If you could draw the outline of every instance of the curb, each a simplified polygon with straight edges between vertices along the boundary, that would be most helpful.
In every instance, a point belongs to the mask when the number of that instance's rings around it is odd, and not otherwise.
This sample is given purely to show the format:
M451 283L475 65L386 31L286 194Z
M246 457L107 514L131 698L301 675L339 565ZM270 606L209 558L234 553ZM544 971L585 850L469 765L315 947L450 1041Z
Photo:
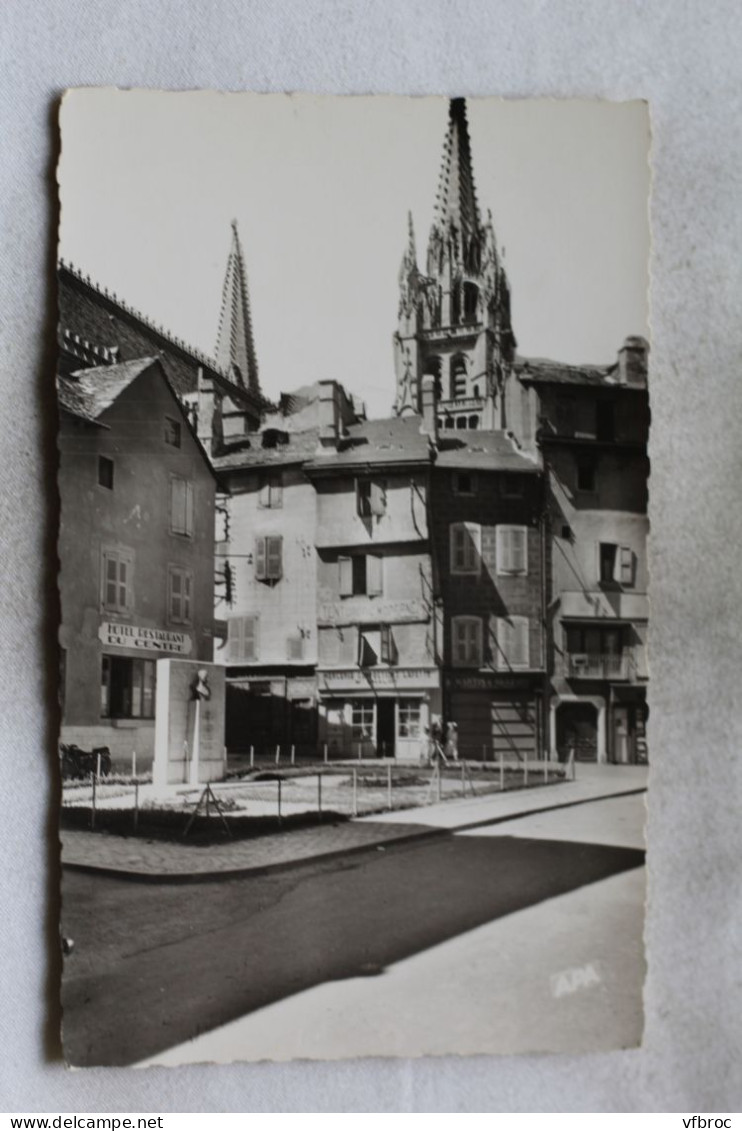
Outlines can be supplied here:
M96 874L135 882L152 883L201 883L266 875L355 855L419 841L439 839L458 833L505 823L526 817L611 799L647 793L647 786L554 804L547 807L535 808L449 827L422 826L419 832L406 833L400 836L328 851L276 863L204 872L144 872L92 864L60 861L63 869L86 874Z

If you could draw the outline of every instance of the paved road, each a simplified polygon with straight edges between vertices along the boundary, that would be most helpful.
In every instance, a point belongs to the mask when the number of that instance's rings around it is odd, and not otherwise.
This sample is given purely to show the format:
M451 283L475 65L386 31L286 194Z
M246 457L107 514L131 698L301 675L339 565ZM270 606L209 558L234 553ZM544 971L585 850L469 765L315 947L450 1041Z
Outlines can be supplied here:
M469 834L395 847L339 862L307 863L282 873L194 885L141 884L75 873L65 877L64 929L77 943L67 964L63 994L66 1056L73 1065L121 1065L153 1059L163 1062L162 1051L259 1011L286 1008L290 1018L307 993L331 993L350 1003L347 987L367 984L366 1001L390 1001L385 1012L393 1018L414 1013L416 995L425 997L443 1043L451 1048L450 1033L440 1033L447 1003L458 1002L459 1025L465 1028L471 1011L480 1019L472 1028L477 1051L489 1050L475 1034L488 1026L481 1005L496 986L501 1011L515 1017L521 1008L517 982L508 988L507 967L518 969L518 948L535 942L526 917L541 907L558 935L555 958L569 969L584 958L584 942L594 958L594 919L605 919L614 937L623 919L642 920L635 896L611 888L643 864L643 851L633 846L578 842L521 829L515 837L501 824L496 835ZM293 1025L302 1056L357 1055L372 1048L321 1046L321 1012L314 1022L300 1004L301 1026ZM539 967L549 946L542 922L530 966L555 1000L581 1000L572 990L554 998L553 961ZM445 992L435 1000L444 979L439 969L420 986L415 969L405 982L404 969L444 952ZM570 911L551 911L578 895L584 904L575 926ZM598 959L594 975L608 988L614 980ZM374 1027L359 1019L349 1029L369 1036ZM488 961L484 969L476 940L483 931ZM596 803L605 806L644 803L641 797ZM343 1027L330 1027L336 1046L342 1043ZM623 976L608 997L627 989ZM274 1056L267 1043L257 1056ZM598 822L604 830L609 822L605 813ZM459 949L469 956L461 969ZM454 949L446 966L446 947ZM507 945L498 947L498 931Z

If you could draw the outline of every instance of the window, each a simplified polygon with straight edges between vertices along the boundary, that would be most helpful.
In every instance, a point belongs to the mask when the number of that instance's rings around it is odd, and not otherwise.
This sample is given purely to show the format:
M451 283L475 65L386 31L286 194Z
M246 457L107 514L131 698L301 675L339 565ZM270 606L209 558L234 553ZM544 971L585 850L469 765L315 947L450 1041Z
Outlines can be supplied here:
M476 494L477 486L476 476L470 472L453 472L453 489L456 494L472 496Z
M98 484L107 489L112 490L114 485L114 462L109 458L100 455L98 462Z
M291 735L292 741L296 743L310 743L314 741L316 733L315 721L316 717L314 702L311 698L291 700L290 705Z
M109 612L122 613L129 612L133 606L133 555L127 551L105 549L102 554L101 587L101 602L104 609Z
M634 585L634 555L630 547L622 546L609 543L599 543L599 579L602 584L615 583L629 587Z
M363 479L356 479L356 490L357 512L360 517L383 516L386 512L386 482Z
M351 737L354 742L373 741L375 725L375 713L373 701L355 700L351 704Z
M265 508L281 508L283 497L283 485L280 473L261 476L259 482L259 506Z
M528 571L527 552L527 539L528 529L524 526L513 526L497 525L497 575L526 575Z
M582 458L577 460L576 475L576 485L578 491L587 492L594 492L596 488L596 464L594 459L590 458Z
M470 523L457 523L450 526L450 568L452 574L463 575L479 575L480 569L481 541L481 528L478 524Z
M529 664L529 622L528 617L514 616L509 618L497 618L495 659L497 667L502 670L509 670L515 668L527 668Z
M131 659L103 654L101 670L101 713L102 717L121 718L154 718L155 696L155 661L136 658Z
M267 536L256 538L256 578L261 581L276 582L282 578L282 536Z
M248 616L232 617L228 619L228 638L227 642L228 654L228 660L232 662L251 662L258 659L258 616Z
M479 425L479 415L473 415L468 418L468 427L470 430L474 430L478 429Z
M177 477L173 477L170 481L170 529L172 533L190 538L193 534L193 486L192 481Z
M400 738L418 738L421 733L421 700L410 700L400 699L398 705L398 734Z
M391 625L382 625L377 628L361 629L358 636L359 646L358 661L359 667L372 667L380 663L391 665L397 662L398 655Z
M454 665L461 666L478 667L482 665L482 619L470 617L457 617L452 619L452 649Z
M292 662L297 662L303 660L304 650L304 638L300 635L292 636L287 639L287 659Z
M181 423L173 418L166 417L164 423L164 435L165 443L176 448L180 448L182 440L181 433Z
M357 595L378 596L383 593L383 558L377 555L369 554L364 555L358 554L351 557L342 557L338 558L339 576L339 591L341 596L353 596Z
M451 361L451 376L452 390L454 399L465 398L467 395L467 363L464 355L456 355Z
M192 600L193 576L190 571L176 566L170 566L168 572L168 616L171 623L180 624L190 624L192 617Z

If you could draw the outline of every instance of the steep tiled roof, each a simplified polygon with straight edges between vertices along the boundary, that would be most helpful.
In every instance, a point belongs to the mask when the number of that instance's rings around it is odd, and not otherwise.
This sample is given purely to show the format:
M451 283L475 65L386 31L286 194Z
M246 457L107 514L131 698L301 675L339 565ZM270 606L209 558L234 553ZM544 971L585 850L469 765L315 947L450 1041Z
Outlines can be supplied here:
M504 431L463 431L445 432L439 435L439 450L435 466L450 468L468 468L486 471L504 471L537 473L540 469L539 464L518 450L511 438Z
M515 373L523 380L528 380L538 383L582 385L594 386L614 383L612 376L612 366L601 367L586 365L571 365L544 359L519 359L514 364Z
M118 364L79 371L71 377L59 377L57 383L59 403L62 409L82 419L94 422L113 404L121 393L142 373L157 361L152 358L143 358Z
M339 441L337 451L319 455L311 461L308 470L330 469L371 464L421 463L430 460L430 444L427 436L420 431L421 419L418 415L366 421L350 426L347 435Z

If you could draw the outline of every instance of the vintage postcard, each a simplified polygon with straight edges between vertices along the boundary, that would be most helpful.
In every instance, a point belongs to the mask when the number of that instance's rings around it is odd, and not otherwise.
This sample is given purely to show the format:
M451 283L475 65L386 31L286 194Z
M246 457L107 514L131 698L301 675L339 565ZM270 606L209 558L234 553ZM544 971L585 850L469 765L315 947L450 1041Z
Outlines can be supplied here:
M648 108L638 103L195 93L85 89L67 93L61 109L58 398L59 402L62 923L64 1052L73 1066L606 1050L641 1044L648 688Z

